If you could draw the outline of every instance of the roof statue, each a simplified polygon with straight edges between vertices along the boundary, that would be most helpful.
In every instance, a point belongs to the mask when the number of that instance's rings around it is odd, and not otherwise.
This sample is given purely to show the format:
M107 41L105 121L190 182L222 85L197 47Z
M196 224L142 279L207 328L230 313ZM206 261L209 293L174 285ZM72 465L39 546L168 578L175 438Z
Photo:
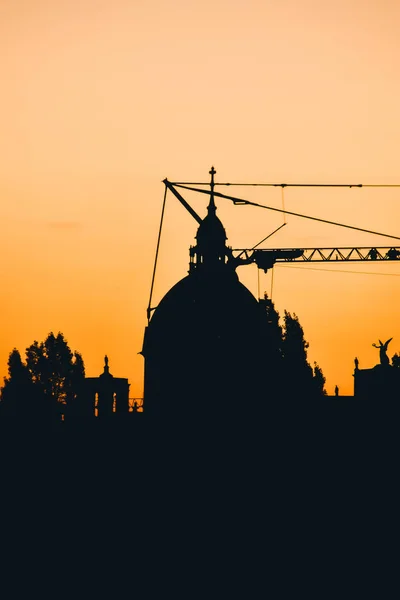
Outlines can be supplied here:
M379 345L373 343L372 346L379 349L380 351L380 364L384 366L389 366L390 362L386 352L388 347L388 345L393 338L389 338L384 344L381 340L377 340L379 341Z
M105 355L104 358L104 366L102 375L99 377L109 376L107 377L112 377L109 370L109 359L107 355Z

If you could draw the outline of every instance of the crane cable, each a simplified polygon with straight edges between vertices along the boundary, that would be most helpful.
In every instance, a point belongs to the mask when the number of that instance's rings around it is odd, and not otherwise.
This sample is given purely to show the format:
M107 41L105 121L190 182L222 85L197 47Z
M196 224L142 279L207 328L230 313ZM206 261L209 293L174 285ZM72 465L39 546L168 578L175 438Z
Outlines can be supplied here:
M284 188L282 185L281 192L282 203L283 215L283 221L286 226L286 213L285 209L284 194Z
M156 269L158 258L159 249L162 229L163 222L166 202L167 193L168 189L165 185L165 189L161 214L161 216L158 236L155 257L151 285L149 300L147 311L147 319L149 323L152 307L151 309L151 304L154 285Z
M322 271L330 273L342 273L351 274L370 275L387 276L391 276L400 277L400 274L394 273L389 273L369 272L359 271L340 269L329 269L321 268L286 265L286 263L277 263L279 268L283 267L284 268L300 269L303 271Z
M284 186L282 186L281 191L281 196L283 216L283 224L274 231L259 242L252 248L253 250L267 239L276 233L287 224L286 217L285 205L284 190ZM270 299L272 300L273 289L274 277L274 264L271 270L271 278ZM260 269L257 269L258 273L258 297L260 300Z

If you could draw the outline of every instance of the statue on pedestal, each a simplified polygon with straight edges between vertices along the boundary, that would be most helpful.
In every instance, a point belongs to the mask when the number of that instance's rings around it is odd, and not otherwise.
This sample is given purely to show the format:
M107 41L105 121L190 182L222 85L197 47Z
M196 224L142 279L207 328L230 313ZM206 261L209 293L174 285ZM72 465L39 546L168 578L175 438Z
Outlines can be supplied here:
M386 353L388 346L388 345L393 338L388 339L384 344L381 340L377 340L379 341L379 345L373 343L372 346L379 349L380 353L380 364L383 366L389 366L390 362L388 357Z

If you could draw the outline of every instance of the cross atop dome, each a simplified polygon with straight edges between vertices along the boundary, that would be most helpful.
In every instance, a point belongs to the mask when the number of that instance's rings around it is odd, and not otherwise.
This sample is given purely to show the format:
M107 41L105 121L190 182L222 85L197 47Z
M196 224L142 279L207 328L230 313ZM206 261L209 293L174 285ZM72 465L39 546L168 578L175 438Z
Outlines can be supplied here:
M215 215L216 207L214 199L214 187L215 185L214 180L214 176L216 172L213 165L210 171L209 172L211 176L210 185L211 190L209 206L208 207L208 214L210 214L211 210Z

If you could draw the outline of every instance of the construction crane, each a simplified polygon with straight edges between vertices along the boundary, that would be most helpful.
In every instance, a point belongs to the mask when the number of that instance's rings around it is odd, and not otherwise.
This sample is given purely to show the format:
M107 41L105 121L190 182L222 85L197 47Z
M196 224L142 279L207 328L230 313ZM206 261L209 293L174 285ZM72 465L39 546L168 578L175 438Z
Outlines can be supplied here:
M400 260L400 246L388 246L309 248L291 248L257 249L259 245L283 227L285 223L250 249L229 249L228 261L235 269L239 266L255 263L258 268L266 272L277 263L293 263L326 262L335 263L340 261L351 262L375 262ZM151 301L164 214L167 192L171 192L198 223L202 223L202 219L180 193L177 188L230 200L235 205L248 205L333 225L400 241L400 237L345 224L264 205L240 198L215 191L215 186L260 186L281 187L282 191L287 187L319 187L352 188L375 187L388 187L399 188L400 184L317 184L255 183L251 184L215 183L214 178L216 172L213 166L210 171L211 179L209 183L171 182L167 179L163 180L165 190L151 286L149 304L147 311L149 319L152 310ZM209 190L192 186L206 186L210 186ZM191 259L194 257L191 251Z

